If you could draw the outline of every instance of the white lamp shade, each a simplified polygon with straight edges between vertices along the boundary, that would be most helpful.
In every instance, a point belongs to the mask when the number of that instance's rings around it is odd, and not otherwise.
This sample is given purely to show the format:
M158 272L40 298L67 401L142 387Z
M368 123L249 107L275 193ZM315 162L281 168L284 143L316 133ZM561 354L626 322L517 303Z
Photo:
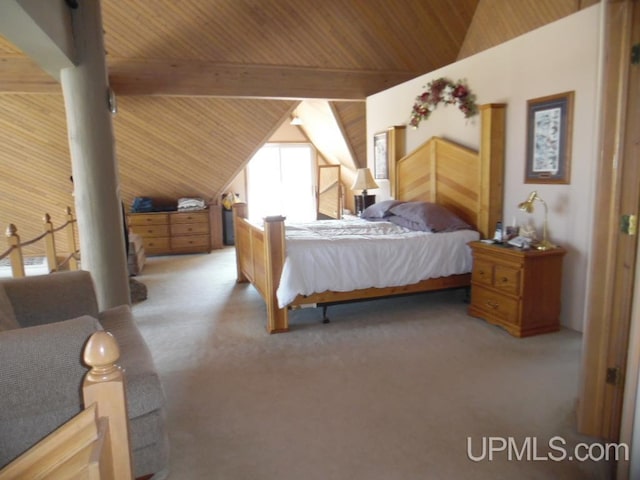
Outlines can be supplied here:
M359 168L356 173L356 177L352 186L352 190L365 190L379 188L373 177L369 168Z

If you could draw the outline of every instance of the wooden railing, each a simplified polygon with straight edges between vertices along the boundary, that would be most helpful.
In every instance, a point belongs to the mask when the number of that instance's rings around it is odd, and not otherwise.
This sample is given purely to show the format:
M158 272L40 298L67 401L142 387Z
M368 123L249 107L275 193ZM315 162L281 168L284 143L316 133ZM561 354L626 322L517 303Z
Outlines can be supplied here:
M17 228L14 224L10 224L6 231L6 234L9 248L0 254L0 260L8 257L10 260L13 278L25 277L24 259L22 249L26 247L42 240L44 241L48 269L49 273L53 273L62 269L69 270L78 270L79 251L76 246L76 241L75 228L77 221L72 213L71 208L67 207L66 212L66 223L54 229L49 213L44 215L44 231L41 235L29 240L21 241ZM59 262L56 249L55 234L66 229L67 240L69 253Z
M19 457L0 470L0 480L38 479L53 478L63 480L131 480L133 476L132 461L123 371L117 364L120 354L118 345L114 337L108 332L98 331L89 338L84 350L84 361L91 369L85 376L82 388L85 409Z

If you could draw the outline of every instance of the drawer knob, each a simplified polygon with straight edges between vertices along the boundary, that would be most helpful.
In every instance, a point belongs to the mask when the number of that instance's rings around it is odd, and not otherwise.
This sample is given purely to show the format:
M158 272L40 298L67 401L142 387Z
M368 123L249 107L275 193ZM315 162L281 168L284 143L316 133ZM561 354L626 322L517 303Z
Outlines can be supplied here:
M486 305L493 309L497 309L499 306L499 304L489 301L488 302L487 300Z
M508 278L506 277L502 277L501 281L504 283L507 283L508 282Z

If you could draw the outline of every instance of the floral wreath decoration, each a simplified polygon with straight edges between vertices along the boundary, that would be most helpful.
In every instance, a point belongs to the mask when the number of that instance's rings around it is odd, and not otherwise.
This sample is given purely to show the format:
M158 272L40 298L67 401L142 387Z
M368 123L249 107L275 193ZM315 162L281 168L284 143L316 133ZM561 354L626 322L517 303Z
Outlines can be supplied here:
M442 102L446 105L456 105L466 118L470 118L478 113L478 108L475 102L475 95L471 92L466 84L462 80L455 83L447 78L441 77L430 82L425 86L426 90L422 94L417 97L412 109L411 115L410 126L416 129L422 120L427 120L438 104Z

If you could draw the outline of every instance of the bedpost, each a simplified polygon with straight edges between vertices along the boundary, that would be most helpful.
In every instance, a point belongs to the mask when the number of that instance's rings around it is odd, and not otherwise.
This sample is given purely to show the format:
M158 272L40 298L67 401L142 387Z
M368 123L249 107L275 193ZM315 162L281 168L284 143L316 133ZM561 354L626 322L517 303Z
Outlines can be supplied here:
M481 234L482 238L491 238L495 229L496 222L502 220L503 210L503 192L505 141L505 116L506 104L486 104L480 106L481 122L480 163L480 192L478 214L478 229Z
M288 312L287 308L279 308L276 293L278 287L285 258L285 231L284 222L285 218L281 216L272 216L264 218L264 246L266 283L264 295L267 308L267 326L269 333L276 333L288 331Z
M235 203L232 205L233 217L234 239L235 240L237 277L237 283L244 283L248 282L248 279L242 270L241 254L247 254L247 252L241 250L245 238L241 236L241 232L239 232L239 218L247 219L248 213L248 208L246 203Z

